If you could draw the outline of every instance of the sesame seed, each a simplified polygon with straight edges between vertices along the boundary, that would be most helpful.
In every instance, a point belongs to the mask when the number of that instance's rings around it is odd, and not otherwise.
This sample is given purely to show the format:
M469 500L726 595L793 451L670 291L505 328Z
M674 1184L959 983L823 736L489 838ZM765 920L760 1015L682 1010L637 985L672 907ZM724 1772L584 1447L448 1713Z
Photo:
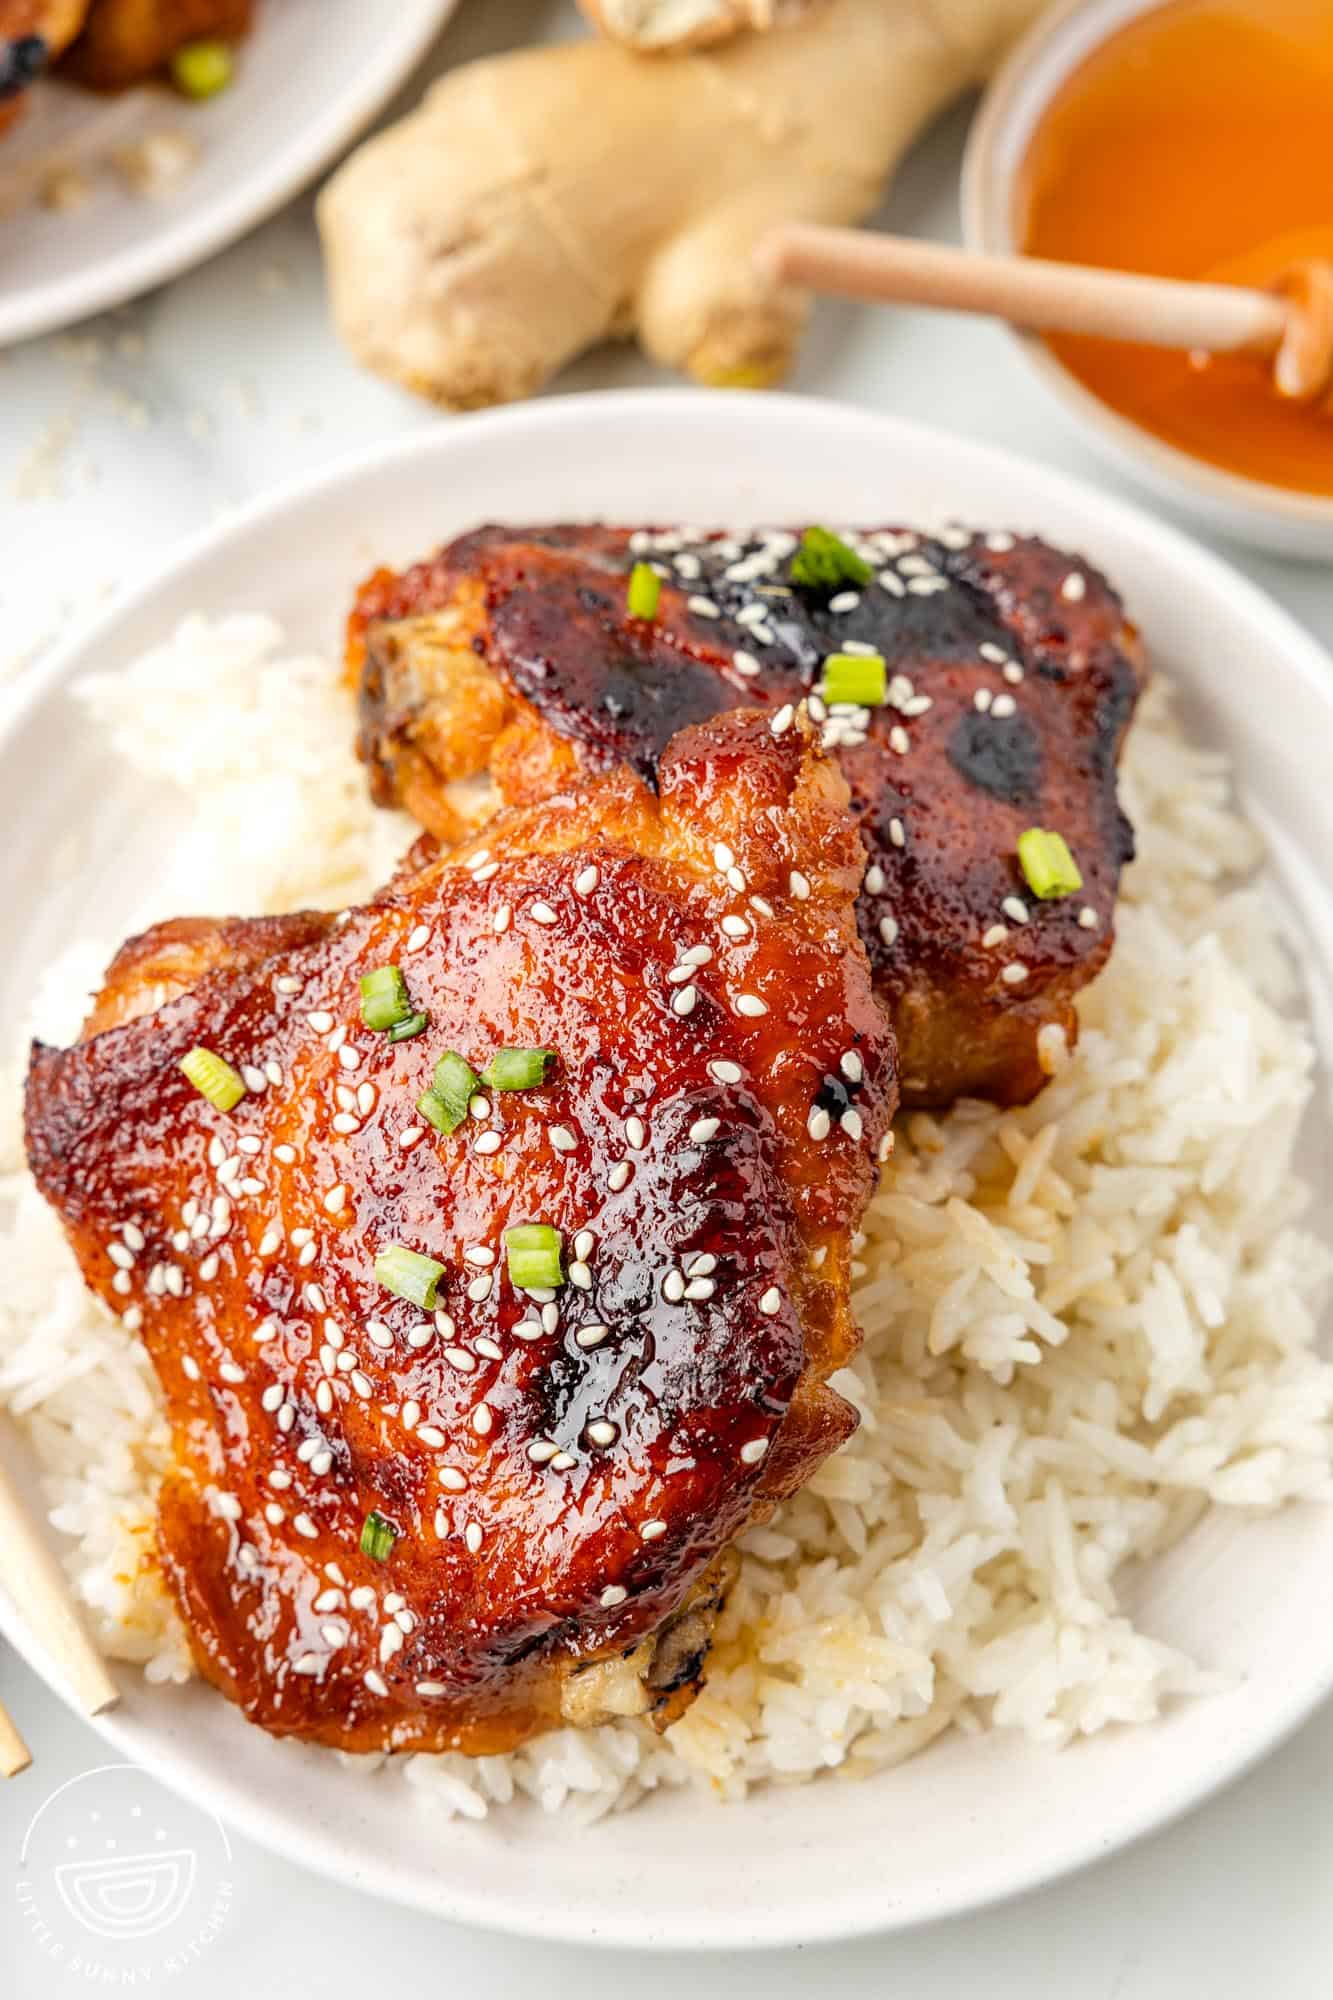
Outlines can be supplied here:
M483 1531L477 1523L473 1522L466 1526L464 1538L468 1551L474 1555L479 1552L483 1541Z
M443 1448L446 1442L445 1434L437 1426L419 1424L416 1429L416 1435L418 1439L429 1447L435 1449Z
M1011 685L1020 685L1024 679L1024 670L1018 662L1013 660L1007 660L1002 669L1002 674L1005 681Z
M330 1385L326 1380L322 1380L316 1385L315 1396L316 1405L321 1414L327 1415L332 1412L333 1404L333 1393Z
M889 730L888 739L890 748L900 755L906 755L910 747L910 741L905 730L901 725L895 725Z
M252 1064L241 1064L241 1071L242 1077L248 1090L253 1093L260 1093L265 1089L267 1080L262 1069Z
M716 1287L710 1277L693 1278L686 1284L683 1295L685 1300L698 1302L708 1300L714 1295Z
M1028 967L1020 962L1013 962L1006 966L1001 973L1001 977L1004 982L1010 984L1018 984L1024 982L1028 976Z
M687 598L687 608L696 615L709 619L718 619L721 614L718 606L712 599L702 596L695 595Z
M842 1074L847 1081L856 1084L864 1080L864 1067L860 1054L853 1050L849 1050L842 1055L839 1066Z
M411 952L415 952L421 949L427 942L429 938L429 927L423 922L414 927L408 937L406 949Z
M314 1521L308 1513L302 1512L296 1515L293 1520L293 1526L297 1532L305 1538L312 1539L317 1538L319 1531Z
M683 1276L678 1270L671 1270L663 1281L662 1289L664 1297L670 1302L677 1303L683 1300L685 1292L685 1281Z
M267 1081L275 1087L281 1087L284 1081L283 1072L280 1065L270 1059L264 1065L264 1070Z
M472 1412L471 1421L471 1427L478 1436L488 1436L492 1430L493 1414L488 1404L483 1402L478 1404Z
M768 1448L768 1440L764 1438L757 1438L749 1441L741 1447L739 1455L742 1461L747 1464L756 1464L766 1455Z
M1026 904L1016 896L1011 895L1004 898L1001 905L1003 911L1014 923L1023 924L1028 922L1030 913Z
M111 1262L126 1272L134 1266L134 1255L123 1243L113 1242L107 1246L107 1253Z
M476 1351L484 1357L498 1362L503 1360L503 1351L496 1342L487 1337L478 1337L475 1341Z
M143 1311L138 1305L129 1308L121 1316L121 1323L129 1332L137 1332L143 1325Z
M892 845L900 849L905 846L905 832L901 818L893 817L889 823L889 832Z
M860 593L853 591L847 591L838 593L829 599L828 610L836 615L852 611L861 603Z
M321 1670L322 1664L317 1655L308 1652L299 1656L293 1664L293 1672L305 1676L317 1675Z
M364 1400L368 1400L372 1393L372 1386L369 1380L361 1370L355 1368L350 1376L351 1386L359 1397Z
M626 1186L631 1176L632 1168L629 1160L622 1160L613 1167L608 1176L608 1187L614 1192L619 1192Z
M245 1135L237 1140L237 1151L251 1157L257 1156L262 1150L262 1141L254 1135Z
M645 1541L652 1541L658 1539L667 1532L668 1525L666 1521L661 1519L653 1519L644 1523L640 1530L641 1539Z
M596 889L599 879L599 872L596 866L590 865L581 870L576 877L573 885L576 893L585 897L589 895Z
M512 917L512 908L507 902L499 906L492 915L491 923L493 932L499 936L508 930Z
M624 1586L616 1585L609 1585L601 1592L600 1603L603 1608L613 1608L624 1602L627 1597L628 1593Z
M552 1469L557 1471L570 1470L577 1462L574 1456L568 1452L562 1450L551 1462Z
M730 914L722 918L721 928L725 935L734 939L739 939L748 935L751 927L745 918Z
M473 1150L477 1154L485 1156L494 1154L500 1149L502 1142L501 1134L492 1130L488 1130L480 1134L475 1142Z
M590 1256L595 1246L595 1237L592 1231L585 1229L576 1234L574 1240L574 1248L575 1256L586 1261Z
M332 1129L342 1135L351 1135L360 1129L358 1118L346 1112L338 1112L331 1121Z
M529 913L535 922L548 927L558 922L557 914L546 902L538 902L531 905Z
M370 1691L378 1696L384 1697L388 1695L388 1687L382 1676L373 1668L366 1671L363 1677L364 1683Z
M310 1027L318 1034L326 1034L332 1029L334 1024L332 1015L323 1010L319 1010L308 1014L307 1020Z
M468 1109L469 1116L480 1123L490 1118L492 1107L489 1099L480 1093L476 1093L469 1098Z
M712 849L712 857L715 868L722 873L735 864L735 855L730 846L723 842L717 842Z
M403 1636L399 1628L392 1623L382 1629L380 1635L379 1650L381 1661L386 1664L403 1646Z
M1100 920L1097 911L1091 906L1085 905L1080 909L1077 920L1080 927L1091 930L1097 928Z
M746 678L752 678L758 676L761 671L760 663L752 654L744 650L739 650L733 653L733 664L737 672Z
M303 1289L303 1299L312 1311L322 1315L327 1311L327 1302L325 1293L319 1284L314 1282L308 1282Z
M1071 572L1064 580L1061 586L1061 597L1067 601L1076 602L1082 600L1086 594L1086 577L1076 572Z
M587 1263L582 1260L575 1260L570 1263L567 1273L569 1282L579 1289L587 1290L591 1289L593 1281L591 1272Z
M183 1273L178 1266L171 1265L166 1267L164 1278L165 1287L168 1293L174 1297L181 1298L184 1294L185 1282Z
M988 928L984 933L981 940L983 947L990 949L995 947L1004 941L1009 935L1009 929L1005 924L996 923Z
M548 1128L548 1137L551 1145L558 1152L571 1152L577 1148L576 1136L566 1126L556 1125Z
M625 1135L628 1145L635 1150L641 1150L645 1143L646 1133L643 1121L637 1116L631 1116L625 1120Z
M618 1427L613 1423L604 1419L598 1419L587 1424L587 1435L590 1441L600 1446L607 1446L614 1442L618 1434Z
M474 1265L485 1268L493 1266L495 1259L495 1253L486 1246L474 1245L465 1249L464 1254L465 1261Z
M465 1490L468 1484L465 1474L453 1467L447 1466L442 1468L439 1474L441 1485L450 1491L457 1492Z
M275 989L280 993L287 995L293 994L299 991L302 982L298 979L291 975L281 975L275 981Z
M541 1319L543 1331L548 1334L554 1333L557 1329L559 1321L559 1307L549 1298L542 1304L541 1313Z
M993 698L992 690L982 687L975 691L973 697L973 706L979 712L985 713L990 710Z
M1005 662L1007 656L1004 649L994 642L986 641L979 644L978 651L981 658L991 664L1002 666Z
M696 1144L704 1144L714 1137L719 1129L720 1121L717 1117L705 1117L694 1121L689 1130L689 1139Z
M726 869L725 878L729 886L738 893L743 893L747 886L747 879L743 872L736 865Z
M881 940L888 947L892 947L896 942L899 935L899 923L894 917L887 915L880 918L878 925L878 929Z
M498 873L500 865L498 861L492 861L481 867L474 868L471 872L474 883L483 884L489 881Z
M410 1150L421 1140L424 1135L425 1128L417 1125L409 1125L400 1131L397 1138L398 1147L405 1151Z
M692 580L700 576L702 566L698 557L689 553L681 553L673 557L672 566L683 579Z
M132 1287L132 1282L129 1271L122 1269L115 1272L111 1282L113 1291L119 1295L123 1296L128 1294Z
M882 893L886 885L886 878L883 868L878 864L872 863L865 873L864 886L867 893L874 895Z
M878 572L877 581L884 590L895 597L903 597L906 592L905 584L895 571L888 569Z
M466 1373L471 1372L475 1367L475 1361L472 1355L465 1349L451 1344L444 1349L444 1358L451 1365Z
M792 704L784 704L773 717L770 723L771 733L776 737L783 735L792 725L795 712Z
M1015 545L1014 537L1006 532L997 532L989 534L986 538L986 546L988 550L997 553L1005 553L1011 551Z
M469 1300L478 1303L484 1302L490 1297L494 1283L494 1275L486 1271L468 1283L467 1294Z
M574 1335L576 1344L581 1349L588 1350L597 1346L607 1336L609 1329L601 1323L591 1322L579 1328Z
M381 1321L373 1319L366 1322L364 1330L373 1344L383 1349L392 1348L394 1338L391 1329ZM342 1340L341 1330L335 1328L332 1322L326 1322L326 1331L331 1343L336 1347L340 1345ZM333 1340L333 1334L338 1331L338 1340Z
M358 1086L356 1096L357 1108L363 1118L367 1116L372 1111L377 1100L377 1093L374 1086L366 1080Z
M414 1399L409 1399L403 1404L401 1412L401 1420L404 1428L410 1431L416 1427L420 1420L421 1408L419 1402Z
M270 1502L264 1506L264 1517L270 1526L279 1526L285 1519L285 1511L278 1503Z
M323 1199L323 1206L326 1211L332 1214L339 1213L345 1205L347 1194L346 1184L339 1183L326 1194Z
M767 1014L768 1010L766 1003L757 995L742 993L736 997L735 1010L739 1015L749 1018L758 1018Z
M842 1130L852 1141L859 1141L863 1136L864 1127L861 1113L854 1107L850 1107L842 1113L839 1123Z
M682 1018L687 1016L694 1010L698 997L698 990L692 983L681 988L672 998L671 1005L673 1013Z
M351 1044L343 1044L337 1051L338 1061L343 1068L353 1070L358 1067L361 1061L361 1052Z
M743 1072L740 1066L730 1060L717 1059L709 1062L708 1067L709 1073L713 1080L724 1086L739 1084L742 1080Z
M530 1461L536 1464L546 1464L558 1454L559 1446L548 1440L540 1439L532 1442L527 1449L527 1455Z
M998 719L1007 719L1016 713L1017 704L1012 696L1007 694L1001 694L996 696L991 706L991 715Z
M812 1141L821 1142L827 1138L831 1129L831 1120L829 1112L821 1106L815 1105L810 1111L807 1121L807 1131Z

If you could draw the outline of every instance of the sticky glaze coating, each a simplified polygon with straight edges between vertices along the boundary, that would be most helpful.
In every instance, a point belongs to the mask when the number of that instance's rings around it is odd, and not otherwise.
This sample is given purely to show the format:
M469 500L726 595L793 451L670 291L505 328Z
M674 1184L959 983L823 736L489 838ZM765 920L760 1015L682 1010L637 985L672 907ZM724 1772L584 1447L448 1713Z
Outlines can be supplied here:
M395 880L377 900L346 915L167 924L124 947L74 1048L34 1048L25 1102L28 1152L38 1183L61 1215L89 1286L145 1340L171 1412L176 1463L160 1494L159 1555L202 1671L265 1728L347 1748L506 1748L559 1717L569 1676L636 1648L684 1605L694 1610L657 1685L674 1691L694 1673L719 1551L847 1436L855 1415L823 1382L856 1348L848 1301L850 1244L894 1105L893 1049L853 922L860 849L837 768L800 735L751 712L686 731L662 756L658 797L622 767L565 800L500 814L479 844ZM440 1136L414 1110L445 1048L481 1069L500 1046L554 1049L555 1069L536 1089L479 1092L462 1127ZM506 1273L503 1230L534 1221L560 1230L567 1283L551 1295L517 1294ZM397 964L429 1028L395 1045L360 1022L359 975ZM445 1265L436 1311L426 1313L376 1284L373 1259L397 1242ZM199 1043L241 1071L248 1094L226 1115L192 1089L177 1065ZM387 1561L361 1554L358 1539L373 1508L397 1535Z
M1143 677L1140 648L1116 595L1097 571L1038 540L950 531L936 539L901 530L838 531L874 569L872 582L844 591L791 585L796 532L774 531L739 540L684 531L562 526L532 529L481 528L406 573L378 572L364 585L350 618L348 660L361 692L359 747L378 801L403 805L445 842L458 838L476 801L460 798L458 781L487 768L503 801L526 802L625 761L648 781L673 730L740 703L780 710L817 687L825 657L849 647L883 655L891 676L888 706L823 718L824 741L842 760L868 856L859 928L897 1032L904 1102L942 1106L965 1094L1014 1104L1031 1099L1078 1029L1072 1001L1110 951L1119 870L1132 853L1132 832L1116 800L1116 764ZM1017 837L1032 825L1060 831L1077 859L1084 890L1068 900L1038 903L1018 866ZM635 560L653 563L663 580L653 621L628 617L625 578Z

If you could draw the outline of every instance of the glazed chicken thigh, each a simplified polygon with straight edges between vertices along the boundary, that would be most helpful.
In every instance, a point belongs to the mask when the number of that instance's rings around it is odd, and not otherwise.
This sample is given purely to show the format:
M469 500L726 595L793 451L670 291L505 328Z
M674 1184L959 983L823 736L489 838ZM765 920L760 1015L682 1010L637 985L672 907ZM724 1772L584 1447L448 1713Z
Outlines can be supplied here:
M363 585L349 623L348 664L360 691L360 746L377 800L402 805L445 843L460 838L500 802L529 802L624 762L650 782L673 730L743 703L781 710L814 690L829 654L879 655L887 664L887 702L828 714L823 734L844 768L869 859L858 918L876 982L897 1031L904 1102L942 1106L965 1094L1013 1104L1031 1099L1077 1032L1073 999L1110 953L1119 869L1132 853L1132 832L1116 801L1116 763L1142 680L1141 649L1114 593L1097 571L1038 540L951 532L934 539L905 530L839 531L861 574L855 583L801 581L799 535L780 530L739 540L688 531L558 526L478 529L403 574L380 570ZM1061 834L1083 879L1079 893L1044 902L1032 894L1019 863L1018 838L1034 826ZM628 610L627 575L638 561L660 574L660 603L648 620Z
M374 901L344 913L164 925L123 948L76 1046L34 1048L25 1102L29 1158L95 1293L145 1340L169 1407L176 1460L160 1494L158 1553L201 1671L267 1729L346 1748L503 1750L551 1723L641 1712L666 1723L692 1695L733 1537L794 1489L854 1428L854 1412L826 1381L857 1345L849 1307L850 1246L896 1101L892 1036L874 996L853 910L864 859L842 779L802 722L746 712L685 728L658 748L651 787L622 761L566 796L500 812L480 839L400 874ZM195 1088L180 1065L201 1048L237 1072L232 1104ZM394 966L412 1011L385 1029L363 996ZM437 1066L451 1051L476 1073L450 1111Z

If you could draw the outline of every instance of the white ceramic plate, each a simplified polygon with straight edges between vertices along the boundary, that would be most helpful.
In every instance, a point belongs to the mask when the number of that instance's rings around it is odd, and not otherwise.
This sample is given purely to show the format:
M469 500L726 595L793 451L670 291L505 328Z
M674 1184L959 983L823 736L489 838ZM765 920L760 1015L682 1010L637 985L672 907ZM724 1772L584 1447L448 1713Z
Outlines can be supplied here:
M130 908L125 882L172 838L160 800L134 791L64 693L72 676L129 661L190 610L272 609L296 642L334 647L353 584L374 561L402 562L484 518L598 517L747 521L825 517L934 522L947 516L1041 532L1092 556L1119 582L1158 659L1189 687L1200 726L1235 753L1247 804L1274 838L1276 863L1306 935L1312 978L1323 991L1333 950L1333 900L1317 859L1333 852L1333 796L1321 747L1333 740L1333 667L1289 618L1220 562L1147 517L1060 476L961 440L817 402L671 392L564 399L446 425L270 500L208 536L52 663L0 745L0 794L13 802L7 840L11 881L21 884L0 965L0 1009L11 1018L44 957L93 910L113 933ZM550 1938L679 1948L804 1942L908 1925L1033 1887L1163 1824L1264 1753L1333 1687L1333 1511L1310 1507L1251 1522L1211 1519L1135 1584L1134 1607L1148 1629L1237 1678L1230 1693L1186 1703L1148 1729L1112 1731L1056 1755L1010 1735L946 1739L904 1767L866 1782L768 1791L735 1808L676 1793L580 1833L526 1805L477 1824L433 1821L403 1788L345 1768L325 1753L273 1743L206 1688L155 1690L126 1670L122 1705L97 1725L117 1748L263 1842L342 1881L458 1919ZM73 884L56 871L60 835L74 825L95 832L94 860ZM1330 1179L1324 1126L1308 1167L1324 1195ZM3 1629L33 1658L12 1613Z
M365 0L261 0L253 33L238 50L236 78L228 89L206 104L189 104L158 83L105 99L55 80L35 87L21 121L0 142L0 346L62 326L133 297L205 259L271 214L347 146L403 81L455 7L457 0L393 0L391 5L368 5ZM198 158L170 191L153 197L133 192L108 162L116 149L167 129L198 142ZM53 211L37 197L53 165L80 167L91 197L69 211Z

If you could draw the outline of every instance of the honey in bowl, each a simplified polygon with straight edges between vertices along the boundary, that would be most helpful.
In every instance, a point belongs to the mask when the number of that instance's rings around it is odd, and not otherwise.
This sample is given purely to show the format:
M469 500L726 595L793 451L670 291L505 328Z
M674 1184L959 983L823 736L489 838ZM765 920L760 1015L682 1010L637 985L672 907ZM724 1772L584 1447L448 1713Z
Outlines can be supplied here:
M1028 254L1176 277L1267 286L1298 257L1333 257L1333 0L1169 0L1113 34L1065 81L1038 123L1018 180L1017 240ZM1333 416L1321 403L1299 404L1277 396L1269 367L1248 358L1204 356L1063 334L1047 342L1062 364L1102 401L1131 421L1192 456L1248 478L1309 494L1333 495Z

